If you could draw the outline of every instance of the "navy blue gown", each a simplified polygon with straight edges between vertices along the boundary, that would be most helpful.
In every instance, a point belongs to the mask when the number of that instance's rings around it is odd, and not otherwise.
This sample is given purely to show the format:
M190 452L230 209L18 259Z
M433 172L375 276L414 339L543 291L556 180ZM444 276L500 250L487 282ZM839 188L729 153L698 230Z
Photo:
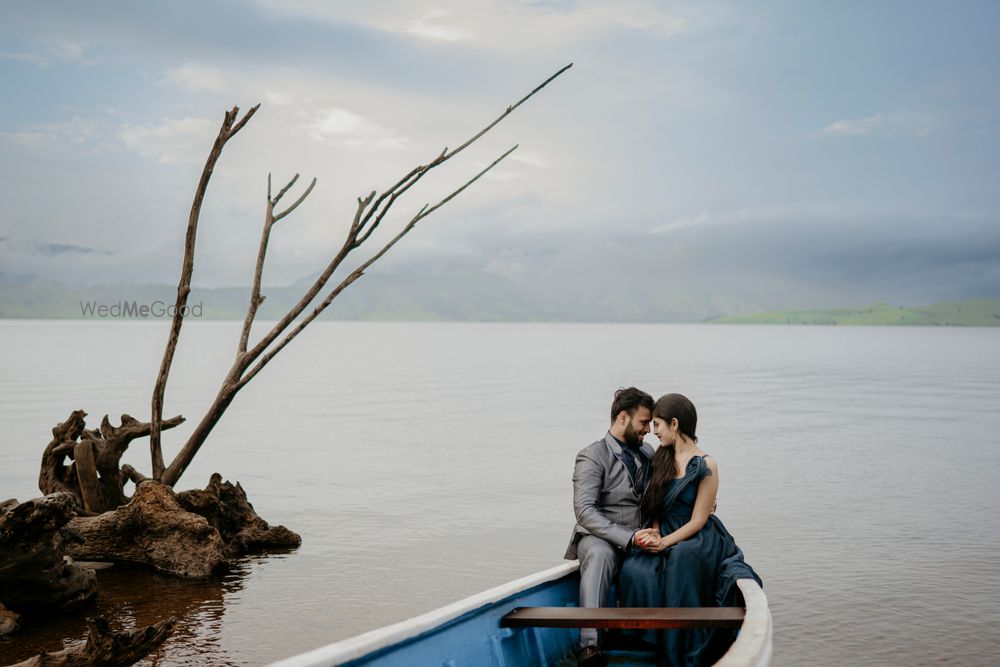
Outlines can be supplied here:
M721 521L713 513L703 528L693 536L654 555L633 547L624 561L619 577L620 603L621 607L676 607L743 606L742 596L736 584L738 578L752 578L762 585L761 580L743 558L743 554ZM712 664L724 654L735 637L736 630L720 629L648 631L641 633L642 639L655 644L661 660L673 667L686 667ZM666 491L658 516L661 535L668 535L691 520L699 483L709 470L703 456L694 456L689 462L684 476L673 481ZM652 525L652 517L647 517L647 525Z

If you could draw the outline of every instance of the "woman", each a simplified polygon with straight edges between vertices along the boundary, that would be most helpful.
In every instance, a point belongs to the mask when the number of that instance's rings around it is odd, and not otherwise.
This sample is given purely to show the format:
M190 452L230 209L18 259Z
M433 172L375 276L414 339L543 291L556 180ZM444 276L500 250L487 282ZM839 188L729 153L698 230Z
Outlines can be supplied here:
M679 394L667 394L657 401L652 412L654 433L661 443L652 460L652 473L641 506L647 528L636 533L633 548L624 562L619 579L621 607L675 607L740 606L743 602L735 580L749 577L761 582L722 523L712 512L719 485L718 464L698 446L696 408L690 400ZM689 630L647 631L642 638L657 644L658 653L667 664L679 666L712 664L727 650L736 632L732 630Z

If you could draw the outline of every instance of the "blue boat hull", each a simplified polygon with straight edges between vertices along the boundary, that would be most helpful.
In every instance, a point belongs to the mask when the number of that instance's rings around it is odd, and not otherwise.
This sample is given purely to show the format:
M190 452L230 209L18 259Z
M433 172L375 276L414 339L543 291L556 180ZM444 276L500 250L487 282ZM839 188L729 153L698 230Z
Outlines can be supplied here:
M497 667L519 667L527 665L553 666L572 655L578 634L576 630L556 628L500 628L500 619L517 606L577 606L579 575L573 574L553 582L544 583L525 591L513 594L507 599L470 611L455 619L426 633L345 664L354 667L398 667L404 665L441 665L445 667L456 667L488 664Z
M579 633L577 629L531 627L502 628L500 619L517 607L577 607L579 582L578 563L574 561L523 578L397 624L382 628L277 662L271 667L331 667L337 665L356 667L410 667L426 665L436 667L571 667ZM738 581L747 603L746 617L739 639L716 667L768 667L771 655L771 619L764 594L752 579ZM624 667L654 664L654 654L647 652L611 652L609 664Z

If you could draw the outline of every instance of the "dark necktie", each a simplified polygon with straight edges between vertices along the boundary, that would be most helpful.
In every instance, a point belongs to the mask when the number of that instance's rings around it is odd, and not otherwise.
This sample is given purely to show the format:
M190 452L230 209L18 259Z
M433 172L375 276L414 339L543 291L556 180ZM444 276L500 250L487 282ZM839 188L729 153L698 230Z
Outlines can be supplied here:
M638 458L640 455L637 450L627 446L622 446L622 460L626 467L633 483L633 487L642 490L642 481L641 477L642 471L642 465Z

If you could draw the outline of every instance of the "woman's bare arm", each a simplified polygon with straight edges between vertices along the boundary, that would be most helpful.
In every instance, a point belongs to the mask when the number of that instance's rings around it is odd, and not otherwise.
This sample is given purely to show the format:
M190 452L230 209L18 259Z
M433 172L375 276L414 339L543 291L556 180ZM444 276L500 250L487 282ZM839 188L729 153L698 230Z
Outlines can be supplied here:
M693 536L705 526L712 512L719 486L719 475L717 465L713 458L706 457L705 461L708 468L708 472L699 484L695 503L691 519L679 528L668 535L660 537L658 543L645 548L646 550L656 553Z
M691 519L677 530L661 538L661 544L666 548L693 536L704 527L710 517L719 486L719 477L717 465L713 458L708 457L704 459L708 468L708 472L700 482Z

